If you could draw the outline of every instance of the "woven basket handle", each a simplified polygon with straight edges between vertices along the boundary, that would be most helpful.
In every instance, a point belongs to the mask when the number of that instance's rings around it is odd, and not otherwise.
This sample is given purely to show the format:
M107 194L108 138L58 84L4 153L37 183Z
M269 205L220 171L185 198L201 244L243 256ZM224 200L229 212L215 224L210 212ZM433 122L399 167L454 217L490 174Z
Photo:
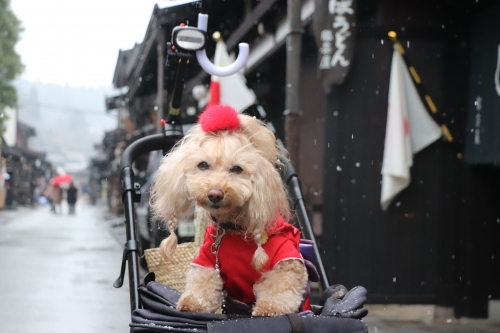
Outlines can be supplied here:
M211 222L210 218L207 211L197 205L196 204L194 217L195 229L195 237L194 242L198 247L202 245L203 244L206 228Z

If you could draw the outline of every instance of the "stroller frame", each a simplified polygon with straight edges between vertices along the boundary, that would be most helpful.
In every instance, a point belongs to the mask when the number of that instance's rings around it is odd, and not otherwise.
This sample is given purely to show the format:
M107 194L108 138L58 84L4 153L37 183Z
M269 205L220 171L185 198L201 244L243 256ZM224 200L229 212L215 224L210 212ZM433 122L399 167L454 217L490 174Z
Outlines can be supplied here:
M124 278L126 262L128 265L131 311L140 308L138 290L139 282L139 258L141 251L136 222L134 202L140 202L140 184L134 181L134 173L132 169L132 164L140 155L158 150L168 152L182 135L182 128L180 124L174 125L166 123L165 128L165 134L158 134L145 137L133 142L124 152L121 159L120 170L121 196L125 211L127 240L125 244L122 259L120 276L113 285L116 288L122 287ZM282 175L282 179L289 189L289 194L293 202L297 220L303 237L313 242L316 261L316 267L320 276L320 283L324 291L329 286L328 278L324 269L309 219L306 211L299 180L293 165L287 160L282 160L286 167L285 171ZM279 139L277 145L284 146Z

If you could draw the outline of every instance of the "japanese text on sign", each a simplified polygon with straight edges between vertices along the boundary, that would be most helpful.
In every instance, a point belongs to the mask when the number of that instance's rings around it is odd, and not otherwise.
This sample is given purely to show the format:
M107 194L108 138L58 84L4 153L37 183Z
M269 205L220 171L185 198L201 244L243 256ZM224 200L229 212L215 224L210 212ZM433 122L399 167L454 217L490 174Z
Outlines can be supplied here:
M349 66L350 61L344 58L344 53L346 46L345 40L351 35L349 22L346 17L346 15L353 15L354 11L352 7L352 0L330 0L328 6L329 13L335 16L332 26L333 30L327 29L321 30L320 38L322 43L319 51L322 55L319 67L321 69L328 69L339 65L343 67ZM332 44L335 40L335 52ZM335 29L335 36L332 34Z

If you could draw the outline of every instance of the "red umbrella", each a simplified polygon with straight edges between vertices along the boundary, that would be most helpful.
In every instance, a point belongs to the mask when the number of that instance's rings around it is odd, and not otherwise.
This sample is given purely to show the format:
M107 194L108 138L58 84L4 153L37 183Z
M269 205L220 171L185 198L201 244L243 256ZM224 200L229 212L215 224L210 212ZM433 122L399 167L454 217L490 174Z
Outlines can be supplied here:
M62 174L54 177L51 182L54 186L59 186L64 183L68 183L72 181L72 176L68 174Z

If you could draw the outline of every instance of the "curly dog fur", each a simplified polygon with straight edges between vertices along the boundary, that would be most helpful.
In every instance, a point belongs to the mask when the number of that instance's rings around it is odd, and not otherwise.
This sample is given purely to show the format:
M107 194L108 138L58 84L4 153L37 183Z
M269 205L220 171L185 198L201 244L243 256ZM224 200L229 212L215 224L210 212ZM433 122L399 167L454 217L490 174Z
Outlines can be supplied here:
M225 129L204 131L201 125L195 125L164 159L155 177L151 195L151 206L156 217L166 221L171 234L160 246L165 257L170 259L177 243L174 231L180 219L190 216L195 203L205 209L217 223L230 222L237 226L241 233L253 240L257 245L251 264L254 269L260 272L268 261L268 256L262 248L262 235L272 227L277 215L281 215L286 222L290 219L290 209L286 191L276 167L282 156L274 135L263 123L249 116L238 114L239 126L234 129ZM271 270L264 272L253 288L256 301L252 311L254 316L274 316L297 311L302 301L307 282L307 273L302 260L291 259L279 262ZM179 301L178 309L197 312L214 312L221 307L223 282L216 270L209 267L191 266L188 271L186 289Z

